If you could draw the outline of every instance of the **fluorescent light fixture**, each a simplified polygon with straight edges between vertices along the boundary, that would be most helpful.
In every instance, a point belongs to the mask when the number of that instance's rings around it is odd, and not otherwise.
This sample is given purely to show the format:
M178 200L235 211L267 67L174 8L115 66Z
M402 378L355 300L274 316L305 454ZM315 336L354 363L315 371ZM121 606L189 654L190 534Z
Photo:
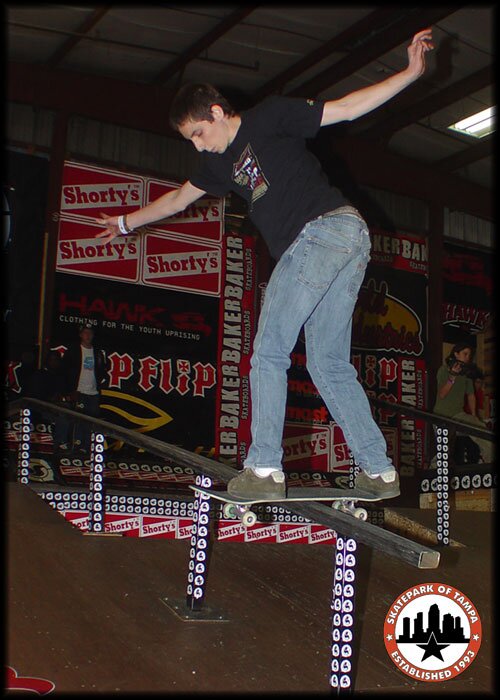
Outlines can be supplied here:
M495 130L495 107L492 106L488 108L455 123L449 126L450 129L479 138L483 137L491 133Z

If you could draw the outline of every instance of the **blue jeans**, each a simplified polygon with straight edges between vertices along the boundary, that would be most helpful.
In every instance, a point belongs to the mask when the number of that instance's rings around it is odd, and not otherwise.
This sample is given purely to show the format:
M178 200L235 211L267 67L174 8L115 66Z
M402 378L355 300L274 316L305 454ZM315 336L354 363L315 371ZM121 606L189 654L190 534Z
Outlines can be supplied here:
M76 410L80 411L88 416L97 417L100 415L100 394L93 395L85 394L79 392L78 395ZM89 450L90 448L92 428L85 423L81 422L77 422L75 426L75 440L80 440L83 448Z
M290 356L303 324L305 328L308 371L336 423L340 426L355 460L365 472L375 476L394 469L386 453L387 446L383 435L373 419L369 402L350 360L352 317L358 294L370 256L370 240L366 224L353 215L323 215L306 224L295 240L278 261L269 281L260 315L251 361L250 382L252 406L252 441L244 466L282 468L282 442L287 392L287 371L290 365Z

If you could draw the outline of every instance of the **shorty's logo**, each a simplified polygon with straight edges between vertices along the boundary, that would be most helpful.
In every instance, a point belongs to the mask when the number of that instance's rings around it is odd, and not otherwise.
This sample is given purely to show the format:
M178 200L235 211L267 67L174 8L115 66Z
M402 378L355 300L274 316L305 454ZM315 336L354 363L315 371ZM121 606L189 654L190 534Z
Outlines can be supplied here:
M384 640L386 648L393 663L405 674L417 680L431 682L444 681L455 677L467 669L477 656L481 642L481 623L479 615L474 605L463 593L451 586L438 583L427 583L408 589L393 603L386 617L384 628Z
M215 296L220 293L222 265L221 260L221 250L219 246L205 242L198 243L185 240L179 240L164 234L154 234L146 233L144 237L144 256L142 278L144 284Z
M132 259L137 258L137 247L136 238L129 239L126 243L119 242L115 243L100 243L94 238L90 239L84 239L60 241L59 244L57 265L62 265L78 261L94 261L98 260L113 261Z
M245 148L237 162L233 166L233 181L240 186L252 190L252 204L266 193L269 187L269 184L263 173L258 160L249 143Z
M204 274L208 272L220 272L220 256L218 251L207 251L199 254L183 253L156 255L147 256L147 271L149 279L156 277L163 277L199 274Z
M140 204L142 192L140 183L115 182L117 183L108 183L72 185L65 185L62 189L62 193L61 210L87 209L93 205L98 206L105 205L109 207L121 207Z

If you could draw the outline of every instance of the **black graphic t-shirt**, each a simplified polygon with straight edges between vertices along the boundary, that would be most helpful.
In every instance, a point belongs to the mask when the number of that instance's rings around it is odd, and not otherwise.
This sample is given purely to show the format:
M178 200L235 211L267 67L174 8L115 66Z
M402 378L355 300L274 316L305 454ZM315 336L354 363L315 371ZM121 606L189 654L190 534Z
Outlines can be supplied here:
M215 196L223 196L232 190L248 202L250 218L262 234L273 257L277 260L292 242L307 222L328 211L349 203L345 197L337 188L330 186L317 158L307 149L305 139L314 137L320 127L324 103L319 101L273 96L251 109L241 113L241 124L234 140L223 154L203 152L201 170L189 180L195 186Z

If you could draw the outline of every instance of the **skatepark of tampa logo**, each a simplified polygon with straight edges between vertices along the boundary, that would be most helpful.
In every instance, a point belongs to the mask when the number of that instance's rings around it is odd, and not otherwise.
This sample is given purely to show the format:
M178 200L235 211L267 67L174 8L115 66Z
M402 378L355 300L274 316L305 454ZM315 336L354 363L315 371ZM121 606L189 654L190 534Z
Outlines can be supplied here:
M424 583L408 589L393 602L386 616L384 626L384 641L389 656L398 669L415 680L430 682L440 682L452 679L468 668L477 656L481 643L481 621L477 610L471 601L460 591L452 586L440 583Z

